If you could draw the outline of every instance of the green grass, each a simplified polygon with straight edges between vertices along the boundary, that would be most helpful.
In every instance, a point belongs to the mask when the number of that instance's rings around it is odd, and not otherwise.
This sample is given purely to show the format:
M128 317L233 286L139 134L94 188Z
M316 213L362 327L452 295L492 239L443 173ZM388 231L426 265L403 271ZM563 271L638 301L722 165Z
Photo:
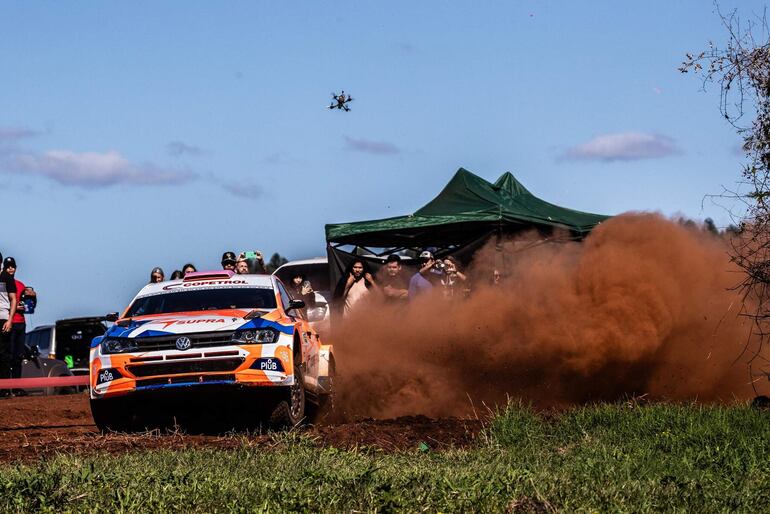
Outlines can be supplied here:
M0 511L201 512L365 511L496 512L553 509L567 511L677 511L700 512L729 511L760 512L770 510L770 413L739 406L721 407L616 404L580 408L550 419L541 419L524 407L514 404L498 415L472 448L443 452L418 450L392 454L373 449L350 451L316 447L311 439L295 434L275 434L273 445L258 448L247 443L235 450L148 451L120 455L60 456L34 464L0 466Z

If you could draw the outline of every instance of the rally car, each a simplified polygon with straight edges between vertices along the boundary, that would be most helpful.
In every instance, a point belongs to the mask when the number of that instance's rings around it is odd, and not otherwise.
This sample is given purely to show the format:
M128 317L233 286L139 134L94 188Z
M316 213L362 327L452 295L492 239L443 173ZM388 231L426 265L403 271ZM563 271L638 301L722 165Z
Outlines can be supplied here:
M334 364L331 346L323 344L303 313L303 301L292 299L279 279L268 275L237 275L224 271L188 273L183 279L146 285L121 315L112 314L115 324L102 336L94 338L90 350L90 404L95 423L102 431L144 428L138 423L151 400L173 393L172 407L184 404L196 408L204 394L213 395L218 405L237 396L244 401L237 406L246 413L261 410L274 425L292 426L304 421L307 407L323 403L331 394ZM250 402L251 398L270 401Z

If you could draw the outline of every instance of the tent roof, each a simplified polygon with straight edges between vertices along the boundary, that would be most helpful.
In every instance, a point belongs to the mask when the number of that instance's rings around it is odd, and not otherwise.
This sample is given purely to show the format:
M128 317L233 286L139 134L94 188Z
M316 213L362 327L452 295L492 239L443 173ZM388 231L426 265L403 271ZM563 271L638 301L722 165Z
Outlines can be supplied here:
M327 242L378 247L413 246L443 246L451 244L460 245L484 235L499 230L510 233L531 228L548 229L559 227L568 230L581 238L608 217L564 208L547 202L534 196L510 173L506 172L493 184L461 167L445 187L434 199L410 215L377 220L325 225Z

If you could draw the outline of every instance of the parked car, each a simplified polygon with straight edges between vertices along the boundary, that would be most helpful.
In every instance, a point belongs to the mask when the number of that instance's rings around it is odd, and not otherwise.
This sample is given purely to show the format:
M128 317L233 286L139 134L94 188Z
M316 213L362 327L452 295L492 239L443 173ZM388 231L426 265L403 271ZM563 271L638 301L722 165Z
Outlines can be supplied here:
M330 307L333 293L330 281L328 261L326 257L318 257L310 259L292 261L282 265L273 273L285 284L291 284L291 279L299 273L303 274L310 283L315 293L316 306L307 309L307 319L314 325L328 323Z
M107 329L104 317L83 317L58 320L54 325L45 325L37 327L26 334L26 344L33 351L37 351L41 359L58 359L64 362L74 375L85 375L89 373L88 364L90 344L93 339L104 334Z
M21 368L21 378L32 378L61 377L72 376L72 371L69 369L64 361L52 358L46 358L42 357L36 347L27 345ZM39 394L46 395L74 393L78 389L74 387L47 387L45 388L25 389L26 394L37 395Z

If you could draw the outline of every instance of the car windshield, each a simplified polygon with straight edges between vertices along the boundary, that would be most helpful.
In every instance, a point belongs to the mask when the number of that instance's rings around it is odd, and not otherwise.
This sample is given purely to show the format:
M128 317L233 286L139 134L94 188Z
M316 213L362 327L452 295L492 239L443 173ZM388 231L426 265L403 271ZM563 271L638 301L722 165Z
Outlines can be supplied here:
M82 368L88 368L89 347L93 338L104 334L106 330L105 326L101 323L81 323L77 324L67 323L57 323L55 336L56 338L56 357L65 361L69 367Z
M223 288L179 291L141 297L136 299L128 309L126 317L171 313L227 309L272 309L276 308L275 294L272 288Z

